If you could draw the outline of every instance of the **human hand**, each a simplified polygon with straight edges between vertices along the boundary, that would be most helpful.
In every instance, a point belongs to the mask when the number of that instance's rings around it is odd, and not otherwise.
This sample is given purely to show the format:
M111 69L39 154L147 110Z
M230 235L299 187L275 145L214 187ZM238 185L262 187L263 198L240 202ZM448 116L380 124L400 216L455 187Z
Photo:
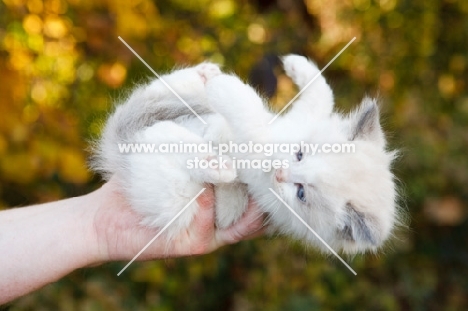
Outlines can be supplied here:
M147 260L205 254L211 252L224 245L230 244L262 235L264 231L262 214L254 202L250 201L247 211L237 223L228 228L220 230L215 227L214 191L212 186L207 186L206 190L197 198L199 209L195 216L192 225L169 243L163 233L136 260ZM129 205L120 191L115 179L112 179L100 189L91 194L93 205L97 206L93 219L93 229L96 237L97 261L102 262L118 260L130 260L150 241L156 236L160 229L148 228L140 225L141 218Z

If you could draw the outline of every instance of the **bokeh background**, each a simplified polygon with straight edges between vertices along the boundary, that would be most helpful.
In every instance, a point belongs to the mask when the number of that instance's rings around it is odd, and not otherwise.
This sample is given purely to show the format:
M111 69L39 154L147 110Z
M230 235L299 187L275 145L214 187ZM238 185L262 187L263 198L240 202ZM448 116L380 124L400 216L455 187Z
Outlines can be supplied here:
M282 238L264 238L223 248L207 256L133 264L120 278L116 276L123 263L115 263L79 270L61 280L3 307L7 310L434 310L468 310L468 223L467 219L468 179L468 0L404 0L259 0L255 1L213 0L110 1L98 0L0 0L0 209L54 200L86 193L101 185L101 179L87 170L88 140L99 135L103 122L115 99L137 83L152 78L152 73L116 38L121 35L158 73L166 72L177 65L190 65L206 60L216 61L244 78L268 75L270 89L272 71L277 75L277 91L270 101L278 108L294 95L294 87L278 67L261 67L275 56L294 52L309 56L322 67L353 37L358 39L324 72L336 94L337 107L345 112L356 106L366 93L382 99L383 121L392 147L402 150L402 157L394 166L404 198L402 204L409 213L408 227L399 231L396 238L378 255L362 255L347 259L359 275L355 277L339 262Z

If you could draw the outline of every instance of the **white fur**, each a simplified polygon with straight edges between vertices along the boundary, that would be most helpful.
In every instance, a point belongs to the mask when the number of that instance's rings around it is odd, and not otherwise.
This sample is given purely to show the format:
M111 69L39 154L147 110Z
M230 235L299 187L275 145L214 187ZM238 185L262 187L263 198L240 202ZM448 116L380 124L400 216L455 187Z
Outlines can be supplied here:
M389 237L396 221L396 192L390 166L394 156L385 150L386 144L378 119L378 107L373 99L365 99L360 108L347 117L332 112L334 104L332 91L315 65L304 57L292 55L283 58L285 71L301 89L318 74L316 79L293 104L292 109L272 123L267 124L274 116L254 90L233 75L222 74L215 64L204 63L195 67L176 71L162 77L193 108L208 122L204 126L159 79L139 88L110 116L96 150L94 168L108 178L116 175L131 204L143 217L143 225L163 227L198 193L205 183L215 183L217 223L218 227L227 227L237 220L246 209L249 193L269 217L269 223L273 230L307 242L326 251L321 243L268 189L273 189L334 249L352 253L375 250ZM194 155L180 154L163 155L151 154L119 154L116 145L122 142L142 143L207 142L223 143L231 140L236 142L283 143L329 143L352 142L356 144L356 154L304 154L301 161L296 160L296 155L274 154L271 159L289 160L290 168L274 170L267 173L258 169L192 170L186 169L186 161ZM167 229L170 237L189 227L197 208L195 203ZM298 182L304 186L307 203L297 199ZM256 154L230 154L238 159L267 158ZM198 158L212 158L215 154L200 154Z

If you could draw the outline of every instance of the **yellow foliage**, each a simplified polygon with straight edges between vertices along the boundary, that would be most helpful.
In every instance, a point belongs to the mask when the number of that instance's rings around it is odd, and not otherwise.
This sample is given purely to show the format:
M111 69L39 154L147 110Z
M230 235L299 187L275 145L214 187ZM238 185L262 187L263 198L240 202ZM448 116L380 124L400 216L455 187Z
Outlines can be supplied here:
M98 69L98 75L101 80L109 86L115 88L119 87L124 82L127 72L125 67L120 63L117 62L112 64L102 64Z
M261 44L265 42L266 38L266 31L264 27L260 24L256 23L252 23L252 24L248 26L247 32L249 40L255 43Z
M219 18L219 19L228 17L232 15L236 12L236 5L235 1L229 0L221 0L219 1L212 1L211 5L209 8L209 12L211 16L215 18Z
M34 14L28 14L23 20L23 27L27 33L32 34L40 34L42 31L43 22L39 16Z
M3 155L0 159L0 170L2 174L7 180L20 184L28 184L34 181L38 169L37 164L37 159L26 152L19 152L15 153L11 153Z
M30 310L42 305L52 309L73 309L114 310L119 304L133 310L346 310L391 310L412 308L466 310L466 281L463 277L463 253L456 245L465 245L466 207L468 176L466 155L468 106L466 49L468 1L332 0L272 1L198 0L135 0L0 0L0 208L13 197L17 200L46 201L77 194L92 179L86 165L87 138L99 136L106 115L112 108L112 100L124 97L126 87L153 76L116 37L121 36L159 73L178 65L190 65L207 59L225 65L224 69L235 72L245 79L255 63L268 53L279 55L295 52L311 56L321 68L353 37L358 38L324 73L334 90L339 111L355 106L365 93L381 96L386 130L391 133L390 144L404 150L396 171L410 197L409 208L417 222L403 253L399 241L380 257L355 256L351 264L362 271L357 279L350 277L340 265L304 250L296 253L284 240L275 239L226 247L211 256L192 258L185 262L174 259L135 265L122 282L115 282L115 271L103 266L94 269L90 275L102 282L95 286L81 271L63 283L48 286L37 294L14 303L14 310ZM297 93L291 81L278 66L276 70L278 92L270 102L275 111L280 109ZM128 280L144 282L136 285Z
M58 156L59 164L59 173L63 180L68 182L77 183L85 183L89 180L90 174L87 167L85 158L82 151L71 148L62 148Z

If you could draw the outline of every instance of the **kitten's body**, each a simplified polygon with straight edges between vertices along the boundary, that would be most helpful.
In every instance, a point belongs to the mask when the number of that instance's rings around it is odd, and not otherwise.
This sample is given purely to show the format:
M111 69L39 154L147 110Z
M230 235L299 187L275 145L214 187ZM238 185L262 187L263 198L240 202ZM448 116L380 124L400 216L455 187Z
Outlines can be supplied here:
M262 100L253 89L232 75L221 74L217 66L212 64L202 64L193 68L183 69L162 77L208 124L203 124L161 81L157 80L136 90L123 105L119 106L108 121L97 150L95 169L109 177L115 174L132 205L144 218L143 224L162 228L208 183L215 183L217 226L227 227L238 219L245 210L249 193L269 217L271 226L274 230L311 243L324 250L323 244L274 196L269 187L277 193L333 248L352 253L369 249L375 250L389 236L395 221L395 194L393 176L389 169L394 154L385 152L385 140L379 124L378 108L373 100L366 99L356 112L347 117L332 113L334 101L332 92L322 75L304 91L288 113L269 124L274 115L266 109ZM202 143L211 141L215 144L231 141L239 143L252 141L256 143L331 143L354 142L357 153L302 155L274 154L272 159L289 160L289 168L265 172L260 169L236 169L232 167L225 169L187 169L187 160L193 158L194 154L120 154L117 147L117 143ZM288 56L284 60L285 71L301 89L319 72L315 65L298 56ZM197 209L195 202L168 228L169 236L189 226ZM230 154L238 159L264 159L263 154ZM217 154L202 153L198 158L211 159Z

